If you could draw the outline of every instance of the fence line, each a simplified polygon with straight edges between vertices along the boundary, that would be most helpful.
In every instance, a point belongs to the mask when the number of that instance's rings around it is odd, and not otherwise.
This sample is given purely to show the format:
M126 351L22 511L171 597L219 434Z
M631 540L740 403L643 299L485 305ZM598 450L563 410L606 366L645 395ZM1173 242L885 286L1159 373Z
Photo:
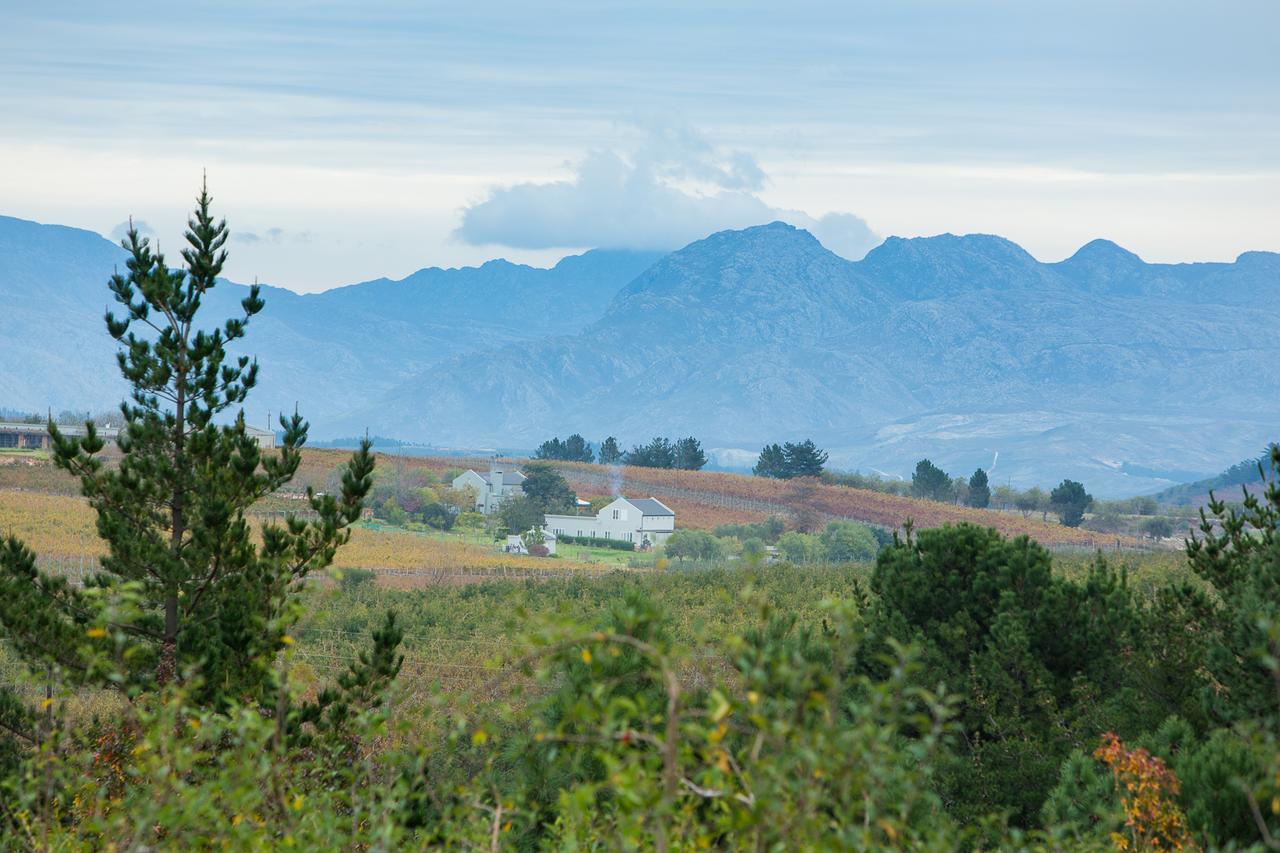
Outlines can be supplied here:
M655 570L624 567L542 568L525 568L502 565L493 567L452 569L442 569L427 567L338 567L339 571L370 571L380 577L394 577L413 578L425 584L463 584L510 580L552 581L557 580L586 579L597 580L616 573L645 574ZM43 554L37 557L37 566L47 574L66 578L73 585L82 586L87 578L101 571L98 557L84 554L74 555ZM327 573L321 572L307 576L309 580L331 579Z

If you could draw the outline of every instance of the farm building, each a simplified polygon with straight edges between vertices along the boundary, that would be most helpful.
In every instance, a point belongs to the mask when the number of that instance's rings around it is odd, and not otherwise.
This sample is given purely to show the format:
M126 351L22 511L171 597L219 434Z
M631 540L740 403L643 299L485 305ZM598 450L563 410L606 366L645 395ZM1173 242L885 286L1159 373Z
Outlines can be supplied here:
M645 548L662 544L674 531L675 515L672 510L656 498L631 498L619 497L604 507L595 515L545 515L545 528L557 535L621 540L635 543L637 547Z
M459 491L468 490L474 495L475 511L488 515L497 511L503 501L522 494L522 485L526 478L519 470L495 461L490 464L489 474L481 474L473 470L468 470L452 480L452 488Z
M41 423L34 424L28 423L8 423L0 422L0 449L49 449L50 441L46 425Z
M0 422L0 449L35 449L50 450L51 440L45 423L22 423ZM246 426L245 430L248 435L256 440L260 447L266 449L275 447L275 435L272 431ZM76 425L59 425L59 430L66 436L81 436L85 434L85 428L81 423ZM103 440L112 441L118 436L118 429L111 427L99 427L97 433Z
M524 536L518 535L508 535L504 549L506 553L525 555L530 554L525 541L528 534ZM555 556L556 552L557 541L555 535L543 529L540 533L543 545L547 550L547 555Z

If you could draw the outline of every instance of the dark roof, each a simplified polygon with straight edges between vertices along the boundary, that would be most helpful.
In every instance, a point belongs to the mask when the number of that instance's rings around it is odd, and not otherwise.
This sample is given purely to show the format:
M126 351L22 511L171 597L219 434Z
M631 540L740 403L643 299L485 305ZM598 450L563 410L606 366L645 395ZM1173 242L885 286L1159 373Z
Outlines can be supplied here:
M641 510L643 516L669 516L674 517L674 512L655 498L650 498L636 499L626 498L627 502Z

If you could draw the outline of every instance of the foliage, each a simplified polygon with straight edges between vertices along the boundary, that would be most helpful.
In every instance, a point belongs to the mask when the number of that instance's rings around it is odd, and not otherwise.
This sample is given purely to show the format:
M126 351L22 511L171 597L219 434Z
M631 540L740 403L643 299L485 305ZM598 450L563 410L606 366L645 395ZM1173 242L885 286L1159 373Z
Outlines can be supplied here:
M781 536L778 541L779 550L787 560L798 565L823 562L825 551L820 540L816 535L790 531Z
M1280 445L1270 446L1270 471L1258 470L1266 486L1261 495L1246 491L1238 508L1213 496L1207 510L1202 510L1200 529L1188 543L1187 552L1191 569L1212 587L1222 604L1217 615L1224 629L1208 653L1207 665L1216 688L1205 700L1214 719L1227 723L1258 719L1274 726L1280 719L1274 693L1274 661L1280 657L1280 647L1267 629L1280 621Z
M743 523L718 525L714 530L715 536L743 540L751 538L758 538L767 543L776 543L786 530L786 525L782 518L775 516L770 516L766 521L755 523Z
M991 498L991 491L989 485L987 472L979 467L969 479L967 484L966 505L976 508L985 508L989 506Z
M724 547L716 537L704 531L690 530L679 530L670 535L664 545L664 551L667 556L683 561L687 559L706 561L714 561L724 556Z
M562 475L552 467L544 463L530 463L523 468L526 478L521 487L524 496L542 508L543 513L552 513L572 511L576 505L577 497Z
M266 454L246 432L242 410L231 425L215 424L216 416L243 403L256 381L257 364L244 357L227 364L226 345L243 337L248 321L264 307L256 286L240 304L244 313L210 332L196 329L197 316L225 261L226 225L211 217L208 191L202 189L186 235L185 270L173 270L133 228L126 239L127 274L114 274L109 286L126 317L105 316L109 333L125 347L117 356L121 372L132 387L131 400L120 407L129 427L119 437L120 462L108 467L99 455L105 445L90 422L83 437L64 436L50 423L56 465L75 476L96 515L97 531L107 547L100 571L80 589L36 570L35 555L12 538L0 552L0 620L12 645L31 663L56 668L65 679L134 691L180 679L189 681L195 702L217 706L233 701L262 700L272 691L271 660L284 646L291 595L310 572L327 566L357 520L370 485L374 462L365 444L352 457L338 497L307 492L307 502L317 521L264 525L256 543L245 514L256 502L290 482L308 429L301 416L282 417L283 439L279 454ZM103 669L87 661L83 633L99 621L103 644L113 635L130 639L106 681Z
M564 544L581 545L589 547L626 551L635 551L635 543L624 539L616 539L588 536L574 536L566 534L557 534L557 541Z
M459 516L455 507L437 501L433 501L424 505L421 511L422 522L435 529L446 531L453 527Z
M826 526L820 537L824 557L827 561L838 562L864 561L874 559L879 549L879 545L869 529L865 525L847 521L832 521Z
M601 444L599 450L599 462L604 465L611 465L620 463L622 461L624 454L614 436L608 436Z
M517 534L530 528L544 523L544 517L547 511L541 503L528 495L519 495L502 501L497 514L502 524L509 533Z
M675 462L675 449L669 439L662 437L656 437L646 445L636 445L625 455L625 463L632 466L669 469L674 468Z
M1188 834L1186 818L1176 801L1181 787L1178 779L1159 758L1153 756L1145 749L1127 749L1115 733L1108 732L1094 754L1111 769L1123 810L1127 833L1115 833L1112 838L1119 850L1185 850L1198 847Z
M766 445L762 449L756 464L751 471L755 476L784 479L788 477L785 455L780 444L775 443Z
M1059 514L1061 522L1065 527L1078 527L1083 520L1084 513L1088 510L1093 500L1081 483L1065 478L1049 495L1049 503L1052 509Z
M1072 745L1072 728L1097 726L1097 717L1125 719L1125 710L1077 703L1078 692L1116 684L1123 649L1132 648L1138 619L1123 579L1099 561L1081 585L1053 575L1048 551L1024 538L1007 540L993 530L963 525L921 531L880 552L870 583L878 596L869 619L870 636L921 644L929 684L946 683L963 696L957 719L967 746L944 776L944 789L958 814L973 815L1008 807L1016 824L1031 825Z
M912 477L911 493L915 497L938 501L950 501L953 496L952 480L947 473L926 458L918 462Z
M810 438L802 442L766 445L762 450L753 472L756 476L786 479L797 477L817 477L823 474L828 455L825 451L820 450Z
M595 461L595 455L589 443L579 434L575 433L563 441L557 437L544 441L535 451L534 458L543 460L576 461L590 463Z
M699 470L707 464L707 458L697 438L690 436L676 441L674 445L674 458L673 467L682 470Z
M355 568L351 568L336 571L335 574L338 578L340 588L345 592L352 592L364 586L372 584L376 576L374 572L367 569Z
M1161 539L1168 538L1173 535L1174 530L1174 526L1172 521L1166 517L1160 516L1155 516L1145 520L1142 527L1144 533L1154 539Z

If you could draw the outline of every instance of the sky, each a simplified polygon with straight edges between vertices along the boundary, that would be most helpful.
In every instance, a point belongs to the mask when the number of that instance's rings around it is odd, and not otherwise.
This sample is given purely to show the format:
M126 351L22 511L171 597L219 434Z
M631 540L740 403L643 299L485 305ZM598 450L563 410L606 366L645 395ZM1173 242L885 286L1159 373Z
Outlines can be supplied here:
M233 232L228 277L310 291L429 267L471 265L497 256L541 266L594 246L673 249L714 231L780 219L808 228L834 252L856 259L885 236L996 232L1045 260L1059 260L1095 237L1112 239L1150 261L1228 260L1249 249L1280 250L1280 2L1253 2L959 2L570 2L441 4L417 2L24 3L0 1L0 213L113 234L130 215L174 251L203 172Z

